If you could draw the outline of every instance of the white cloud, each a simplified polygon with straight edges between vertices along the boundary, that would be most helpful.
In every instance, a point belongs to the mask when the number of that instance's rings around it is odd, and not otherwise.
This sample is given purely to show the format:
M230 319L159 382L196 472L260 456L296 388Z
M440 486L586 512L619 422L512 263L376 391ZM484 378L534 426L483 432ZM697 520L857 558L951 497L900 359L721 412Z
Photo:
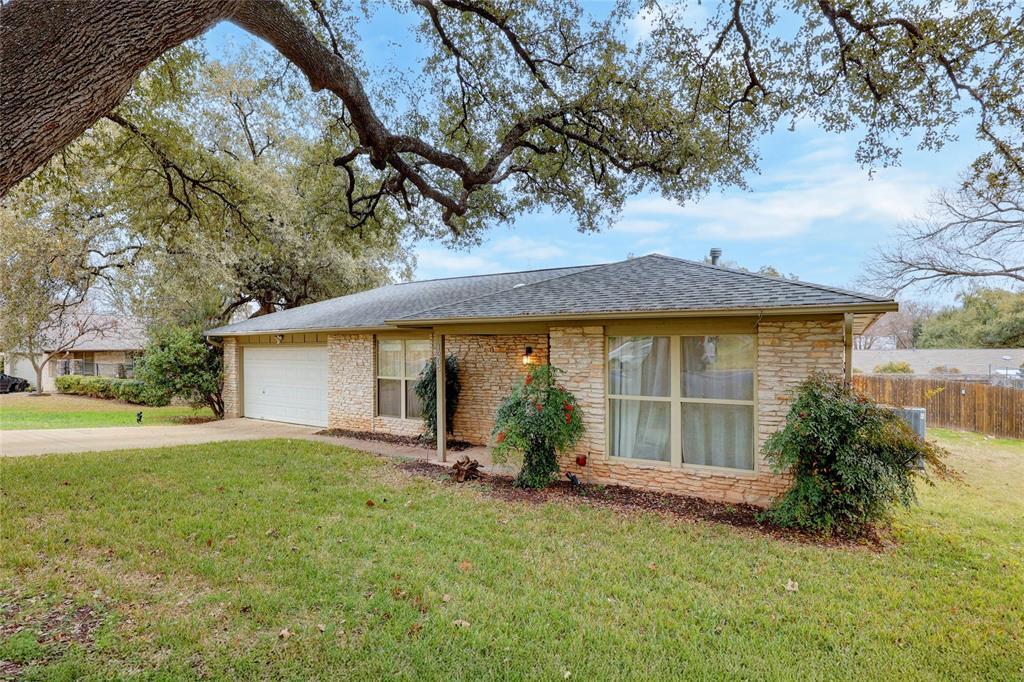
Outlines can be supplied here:
M673 226L671 222L663 220L637 219L625 219L620 221L612 228L616 232L629 234L644 235L655 234L666 231Z
M685 228L702 236L728 240L752 240L791 237L804 233L813 228L828 229L830 224L869 221L896 224L921 212L933 187L925 176L900 169L889 169L869 181L866 171L858 167L839 164L821 165L819 160L829 152L816 151L793 164L761 178L769 187L757 188L752 192L735 191L706 197L691 205L681 206L669 200L656 197L637 198L626 203L623 222L647 224L666 222L677 228Z
M494 272L500 269L500 264L492 261L482 256L435 248L421 248L416 251L417 270L424 270L430 272L430 277L444 277L446 272L457 275L466 274L476 274Z
M486 274L564 265L575 260L576 252L570 254L563 242L556 243L551 240L530 239L515 235L497 239L482 246L469 253L449 250L436 245L422 245L416 251L417 264L415 279L426 279L473 274Z
M561 258L566 255L566 250L550 242L543 242L524 238L517 236L510 236L493 242L486 250L496 255L515 259L545 261Z

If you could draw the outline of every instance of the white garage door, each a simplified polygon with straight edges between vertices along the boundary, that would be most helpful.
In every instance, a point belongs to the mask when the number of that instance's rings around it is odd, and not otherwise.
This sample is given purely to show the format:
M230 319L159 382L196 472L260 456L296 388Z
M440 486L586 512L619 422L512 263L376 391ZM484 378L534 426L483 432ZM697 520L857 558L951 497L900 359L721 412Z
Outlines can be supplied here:
M277 346L246 346L243 351L243 412L246 417L267 420L321 426L327 426L327 346L305 346L299 347Z

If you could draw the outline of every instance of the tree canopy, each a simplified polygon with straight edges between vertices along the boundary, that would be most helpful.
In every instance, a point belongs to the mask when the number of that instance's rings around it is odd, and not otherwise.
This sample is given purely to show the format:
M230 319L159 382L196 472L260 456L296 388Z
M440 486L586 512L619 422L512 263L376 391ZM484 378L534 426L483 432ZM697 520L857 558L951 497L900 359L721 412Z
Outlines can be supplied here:
M957 308L948 308L923 321L917 340L917 348L1024 348L1024 293L989 288L972 291L960 295L961 306Z
M336 205L340 200L339 175L322 159L336 142L329 108L307 92L286 60L246 54L224 61L209 61L197 50L177 47L148 69L122 104L10 194L5 204L24 218L42 224L58 221L83 233L101 230L119 242L124 257L116 269L102 268L118 305L138 316L159 323L196 323L225 319L240 311L266 313L376 286L409 269L406 229L384 210L356 225Z
M898 162L902 137L918 133L920 146L935 150L954 137L957 124L969 118L988 148L973 166L979 175L1024 174L1024 8L1010 0L985 0L955 4L893 0L872 3L733 1L705 7L708 19L694 22L688 4L619 0L605 16L595 16L567 0L392 0L391 9L416 17L416 36L429 50L417 73L381 73L365 67L360 50L369 4L332 0L160 0L144 3L10 1L0 7L0 116L6 123L0 191L6 191L108 113L121 101L140 71L164 53L224 19L265 40L303 73L311 90L329 93L335 108L336 136L318 152L322 171L333 167L346 220L368 222L387 212L457 243L471 243L485 229L543 205L574 214L581 230L598 229L613 220L628 195L651 189L679 202L690 200L716 185L737 184L757 165L756 140L775 126L806 118L831 131L866 130L857 157L867 165Z

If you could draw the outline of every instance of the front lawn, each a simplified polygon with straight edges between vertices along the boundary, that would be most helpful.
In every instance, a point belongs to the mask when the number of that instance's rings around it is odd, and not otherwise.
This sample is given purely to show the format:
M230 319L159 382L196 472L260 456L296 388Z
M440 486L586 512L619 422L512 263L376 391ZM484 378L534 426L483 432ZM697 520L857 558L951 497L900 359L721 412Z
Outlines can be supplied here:
M19 394L0 394L0 430L49 429L119 426L136 426L136 412L143 411L143 425L172 424L184 418L212 417L212 412L208 409L197 410L186 406L151 407L89 397L59 394L37 396L23 393Z
M1024 675L1024 443L946 432L937 435L956 451L955 465L966 472L966 485L923 489L922 507L901 515L894 530L896 545L883 552L792 543L713 523L695 523L564 502L540 504L499 500L469 486L458 487L406 474L389 462L329 444L279 440L2 460L2 544L0 577L0 669L32 678L119 677L143 673L164 678L356 679L593 679L736 678L1013 679Z

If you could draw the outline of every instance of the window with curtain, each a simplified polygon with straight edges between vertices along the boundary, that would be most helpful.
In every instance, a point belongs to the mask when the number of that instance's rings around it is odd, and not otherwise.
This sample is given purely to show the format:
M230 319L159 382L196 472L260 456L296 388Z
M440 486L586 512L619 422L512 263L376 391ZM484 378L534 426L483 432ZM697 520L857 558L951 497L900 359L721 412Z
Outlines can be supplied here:
M608 341L609 434L612 455L623 458L669 462L671 458L670 428L671 424L671 366L670 337L658 336L610 337Z
M717 336L644 336L608 338L608 426L610 454L614 457L671 463L753 470L756 339L753 335L721 335Z
M422 404L413 390L420 373L431 357L431 341L424 340L379 339L377 351L377 411L379 416L386 416L412 419L422 417Z
M756 358L755 337L750 335L725 335L721 336L680 336L681 459L684 463L749 470L753 470L754 420L754 377Z

